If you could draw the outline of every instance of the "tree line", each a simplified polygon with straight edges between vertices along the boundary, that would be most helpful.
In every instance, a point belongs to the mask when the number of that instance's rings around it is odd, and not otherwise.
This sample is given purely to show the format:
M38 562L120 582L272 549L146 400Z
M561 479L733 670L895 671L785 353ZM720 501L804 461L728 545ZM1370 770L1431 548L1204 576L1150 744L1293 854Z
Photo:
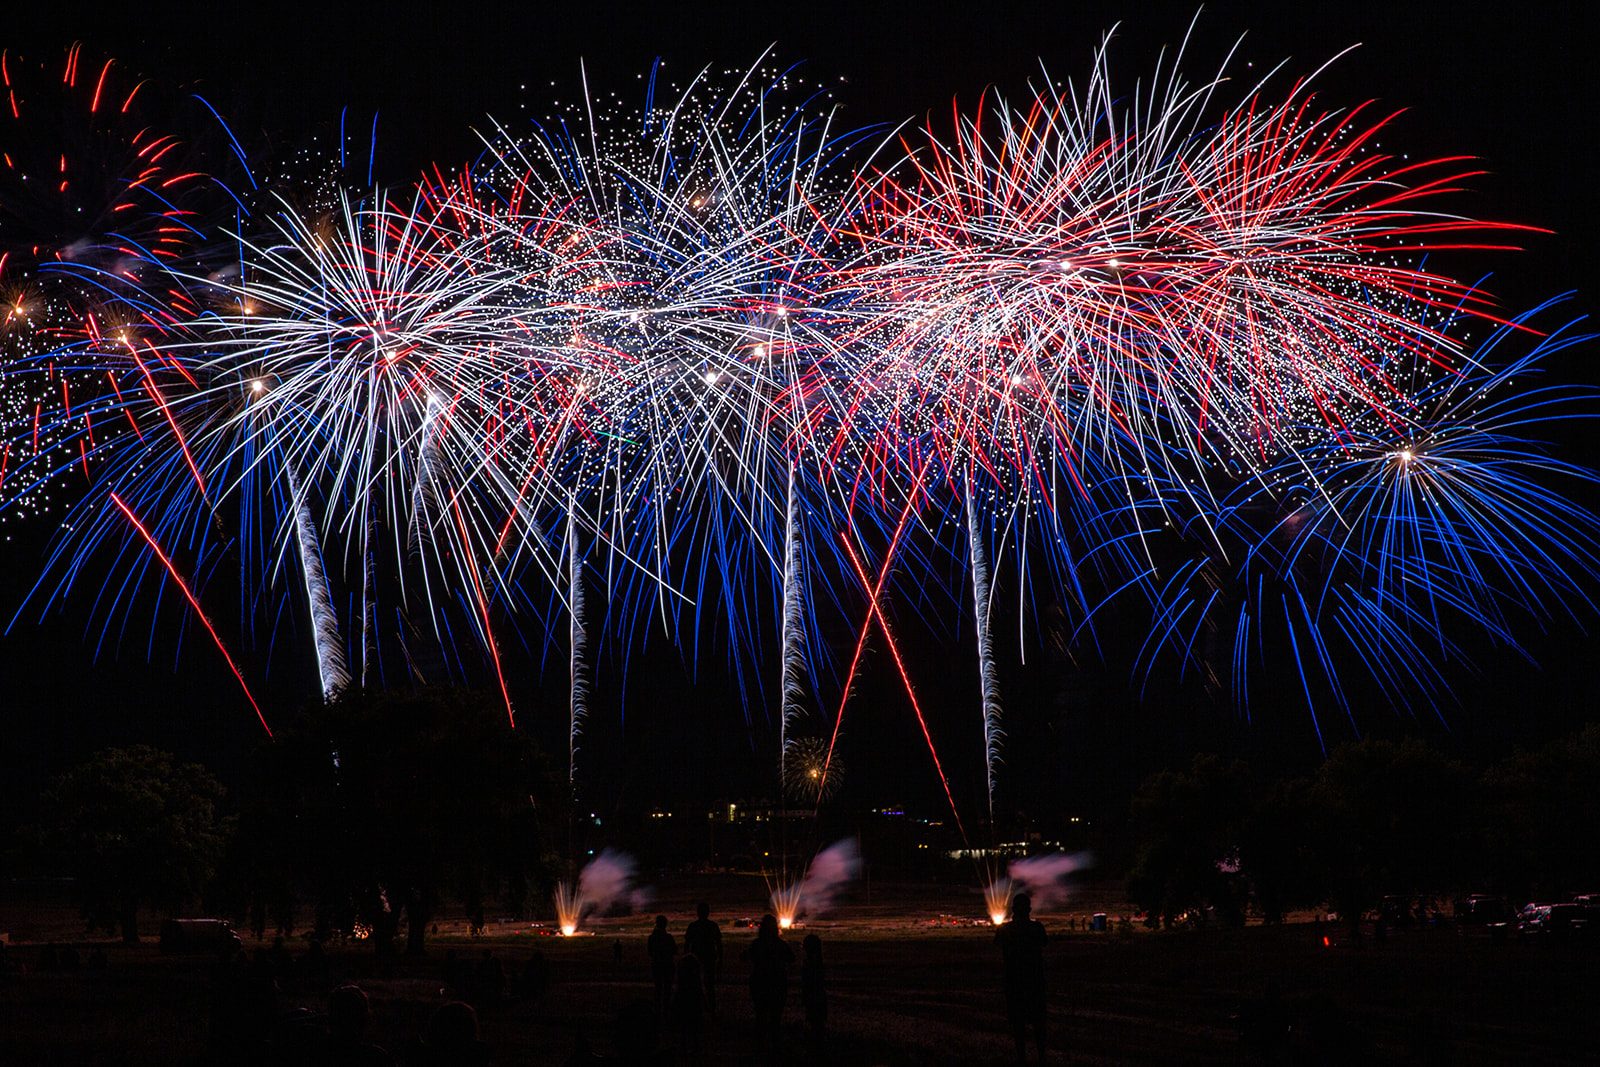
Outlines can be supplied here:
M1600 891L1600 793L1600 724L1532 751L1517 751L1485 767L1474 767L1417 741L1369 740L1340 747L1311 776L1263 779L1242 761L1198 754L1187 768L1151 774L1131 798L1129 821L1132 849L1128 894L1151 922L1169 926L1193 914L1204 914L1225 925L1242 923L1252 910L1268 922L1281 922L1293 908L1327 908L1356 923L1387 896L1449 898L1470 893L1498 894L1515 903Z
M443 901L454 900L479 927L491 902L523 915L549 902L558 868L557 842L568 811L567 784L524 732L511 729L498 705L476 693L453 689L349 696L312 709L253 753L233 811L224 815L224 788L208 770L147 746L105 750L57 779L45 799L43 829L37 841L47 862L74 878L89 926L137 941L140 905L171 912L199 903L215 913L244 917L255 930L293 928L296 915L310 914L314 932L324 938L356 932L371 939L380 953L393 950L403 924L408 948L417 953Z

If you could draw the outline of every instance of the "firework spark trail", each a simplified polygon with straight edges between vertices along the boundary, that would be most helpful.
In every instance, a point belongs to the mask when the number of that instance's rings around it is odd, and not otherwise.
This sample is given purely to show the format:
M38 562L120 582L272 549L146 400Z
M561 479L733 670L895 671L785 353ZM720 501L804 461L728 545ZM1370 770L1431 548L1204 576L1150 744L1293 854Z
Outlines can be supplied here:
M350 678L343 641L333 603L309 496L301 480L293 457L285 457L281 466L286 478L300 563L300 569L306 593L323 700L330 703L350 685Z
M854 682L874 619L874 607L870 605L858 633L852 657L842 686L839 706L822 768L818 789L819 797L827 790L829 773L842 726L844 712L853 691ZM874 583L868 587L869 600L875 601L882 594L903 536L916 508L918 495L914 492L908 496L885 553L884 560ZM840 538L845 541L848 535L841 531Z
M108 496L149 546L182 592L191 607L206 629L240 686L268 737L272 738L272 732L257 702L244 679L243 675L194 595L174 564L141 521L114 491Z
M1074 641L1105 611L1130 612L1143 631L1135 672L1168 655L1247 707L1247 668L1284 643L1309 705L1321 689L1347 701L1340 671L1360 672L1399 704L1439 687L1437 662L1466 661L1462 631L1523 653L1517 629L1591 611L1600 550L1593 518L1558 488L1587 493L1595 478L1531 438L1578 411L1523 383L1537 367L1494 350L1537 334L1428 255L1494 247L1513 227L1453 213L1449 199L1475 165L1459 157L1412 162L1378 149L1393 117L1314 103L1308 79L1271 91L1277 72L1224 99L1227 69L1192 83L1166 60L1129 94L1115 86L1103 44L1085 82L1039 81L1017 104L996 94L876 146L835 126L830 94L782 66L699 74L682 87L652 77L642 109L588 94L533 130L493 129L480 165L431 175L410 192L326 190L271 200L233 220L235 260L222 267L203 248L199 197L129 209L129 242L94 224L85 240L0 240L0 268L51 269L46 299L6 292L0 344L26 355L23 387L5 394L4 507L41 507L53 489L76 500L46 568L64 594L121 527L107 493L151 518L149 540L236 550L252 619L297 586L259 561L300 550L325 695L345 650L329 588L360 588L361 685L382 684L377 599L397 580L407 621L457 661L455 615L471 617L512 710L490 612L543 620L546 648L560 644L560 626L517 610L540 594L568 602L571 682L569 780L589 699L584 563L603 576L620 644L631 650L654 621L697 661L707 632L726 633L739 691L772 616L748 591L778 587L781 772L817 661L830 581L857 571L868 598L821 773L824 782L868 635L884 622L890 571L927 577L929 548L964 559L974 599L991 823L1003 736L990 610L1004 559L1016 559L1019 605L1042 573L1070 592ZM99 592L107 616L131 611L143 571L120 558ZM142 203L170 174L128 175L110 167L112 204ZM904 503L880 571L868 583L856 555ZM106 67L72 91L91 115L118 80ZM0 201L50 192L16 188L16 167L0 175ZM566 517L565 551L540 535ZM937 518L908 534L914 501ZM68 199L96 193L74 169ZM50 303L93 312L63 324ZM1499 326L1488 344L1469 343L1484 322Z
M437 427L444 405L443 399L430 391L426 401L426 412L419 433L420 439L415 478L409 511L408 540L411 549L418 550L430 535L431 527L428 511L436 502L434 483L440 445L440 433Z
M580 736L588 716L589 677L587 621L586 617L583 560L580 550L576 511L577 506L575 498L569 505L567 528L569 639L570 647L569 670L569 789L576 790L576 766Z
M975 626L979 664L989 822L993 827L996 775L1001 736L1000 719L999 683L990 626L991 572L987 549L987 540L981 528L969 478L964 490L964 502L968 528L969 556L974 598Z
M377 642L377 594L376 523L374 519L369 518L363 527L363 537L360 548L362 569L361 617L361 655L360 686L363 691L369 690L372 685L378 657Z
M869 610L877 622L889 646L902 682L928 747L954 819L964 842L969 841L936 748L897 644L886 618L882 612L877 596L873 594L873 588L870 577L861 565L853 547L846 539L845 544L849 559L863 590L867 590L869 601Z
M803 711L805 696L805 648L802 543L800 531L800 501L796 489L795 469L791 466L788 479L783 559L782 610L780 645L782 652L779 783L787 782L792 727Z
M485 595L483 585L475 567L469 571L476 601L480 615L484 642L490 654L510 726L515 729L515 716L497 644L492 630L488 599ZM471 543L458 500L453 503L452 510L463 545Z

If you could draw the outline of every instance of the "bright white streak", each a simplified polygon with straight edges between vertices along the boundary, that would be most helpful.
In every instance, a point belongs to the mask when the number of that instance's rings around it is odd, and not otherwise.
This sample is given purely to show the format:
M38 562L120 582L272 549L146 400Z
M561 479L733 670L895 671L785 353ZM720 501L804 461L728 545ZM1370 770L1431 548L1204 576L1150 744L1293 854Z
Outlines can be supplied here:
M994 817L995 775L1002 733L999 722L1001 712L998 681L990 623L991 569L969 482L965 490L965 507L968 526L970 565L973 583L976 633L979 663L985 750L985 764L989 817L992 826Z
M569 600L570 679L569 728L569 788L574 788L578 742L583 723L587 719L588 681L587 642L582 563L579 551L577 527L575 520L576 498L569 501L567 529Z
M284 465L289 484L296 536L301 560L301 569L306 588L316 656L324 701L331 702L349 685L350 680L337 619L333 608L319 540L309 502L292 459L286 459Z
M802 561L802 547L799 528L800 522L795 469L792 464L789 471L785 534L781 636L782 655L779 783L788 782L786 765L790 744L789 731L794 720L801 714L804 698L805 648Z

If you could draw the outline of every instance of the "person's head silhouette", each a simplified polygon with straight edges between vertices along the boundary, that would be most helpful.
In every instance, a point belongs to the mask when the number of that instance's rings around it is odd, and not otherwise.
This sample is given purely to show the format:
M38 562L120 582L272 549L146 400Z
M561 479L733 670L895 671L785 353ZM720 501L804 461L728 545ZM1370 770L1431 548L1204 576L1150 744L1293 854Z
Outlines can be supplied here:
M709 916L710 909L708 903L704 902L699 902L696 906L696 910L697 918L701 920L706 920Z
M762 916L758 933L758 938L763 940L778 939L780 935L778 922L774 914L768 913Z
M1021 922L1028 921L1031 917L1031 897L1028 893L1022 892L1014 896L1012 902L1012 916L1014 921Z
M820 937L816 934L807 934L802 943L805 954L808 959L815 961L820 961L821 957L822 943Z
M668 925L668 917L665 915L657 915L655 919L654 928L656 932L665 932Z
M328 1029L330 1037L351 1041L358 1040L366 1027L370 1013L368 997L360 987L353 984L347 984L334 989L329 996L327 1008Z
M423 1040L423 1045L432 1051L444 1051L460 1052L470 1049L478 1043L478 1020L473 1007L461 1002L449 1002L439 1007L428 1022Z

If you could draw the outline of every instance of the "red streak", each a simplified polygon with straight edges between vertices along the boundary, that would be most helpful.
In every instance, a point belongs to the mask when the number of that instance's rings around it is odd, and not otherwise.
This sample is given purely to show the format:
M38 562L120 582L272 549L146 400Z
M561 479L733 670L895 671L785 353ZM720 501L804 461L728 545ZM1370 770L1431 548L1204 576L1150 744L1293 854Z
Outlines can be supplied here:
M869 590L869 602L872 615L876 618L889 646L909 699L928 747L951 809L953 817L965 843L969 840L960 817L947 779L903 660L886 618L883 614L866 572L862 567L852 545L844 538L844 544L851 563L862 586Z
M171 576L212 638L244 692L262 727L270 739L273 735L260 708L249 689L241 672L229 653L189 587L171 560L161 548L150 532L114 491L109 497L144 539Z
M472 580L477 601L483 623L485 636L494 665L510 725L515 728L514 714L495 639L491 628L487 603L475 567L469 565L468 570ZM470 564L470 556L466 551L469 543L467 533L461 513L458 500L452 498L453 510L461 537L462 549L465 560Z

